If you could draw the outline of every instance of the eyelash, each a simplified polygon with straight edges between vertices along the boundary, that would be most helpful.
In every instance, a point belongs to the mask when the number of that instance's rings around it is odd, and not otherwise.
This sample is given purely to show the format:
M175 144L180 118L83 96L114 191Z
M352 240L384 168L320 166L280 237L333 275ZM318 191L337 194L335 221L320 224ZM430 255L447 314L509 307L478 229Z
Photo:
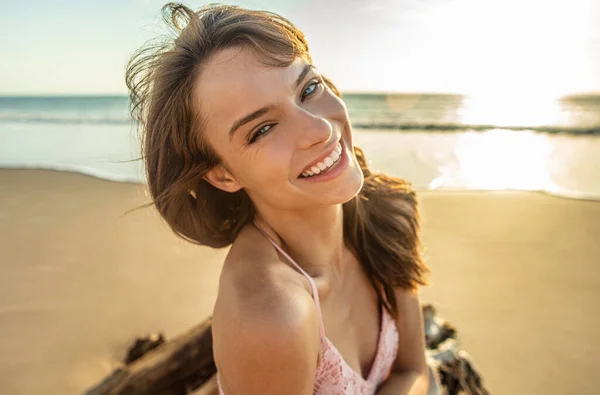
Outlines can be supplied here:
M319 79L315 79L310 82L302 92L300 98L302 102L309 96L313 95L318 87L322 86L322 81ZM262 126L253 133L249 141L250 144L254 142L257 138L261 137L267 133L272 127L277 124L268 124ZM314 87L312 91L305 95L304 93L309 87ZM264 132L260 134L260 131L268 127L268 129Z
M312 95L315 91L321 84L322 83L320 79L313 79L306 88L302 91L301 98L302 101L308 96ZM307 88L312 87L310 86L314 86L314 88L312 92L307 95L304 95L304 91L305 92Z

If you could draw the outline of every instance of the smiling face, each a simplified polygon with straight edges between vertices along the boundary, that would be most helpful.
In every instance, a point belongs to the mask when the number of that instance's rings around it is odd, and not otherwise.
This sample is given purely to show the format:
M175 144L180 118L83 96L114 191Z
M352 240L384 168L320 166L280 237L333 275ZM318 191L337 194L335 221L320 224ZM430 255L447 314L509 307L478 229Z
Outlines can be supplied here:
M204 178L216 187L232 192L243 188L257 207L265 205L282 209L301 210L320 205L331 205L347 202L359 192L363 183L363 175L352 149L352 136L346 108L342 100L329 89L316 69L301 57L286 67L271 67L262 65L248 49L229 48L217 52L202 68L195 86L194 99L199 104L205 139L222 160L223 165L216 166Z

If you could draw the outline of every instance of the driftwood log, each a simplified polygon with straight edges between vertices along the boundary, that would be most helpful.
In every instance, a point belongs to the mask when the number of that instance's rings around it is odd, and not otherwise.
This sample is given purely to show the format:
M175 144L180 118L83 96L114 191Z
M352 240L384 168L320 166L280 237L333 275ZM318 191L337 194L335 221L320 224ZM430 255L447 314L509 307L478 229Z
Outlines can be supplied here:
M211 395L218 394L215 377L216 370L212 350L212 321L210 316L208 319L184 333L168 341L160 334L140 338L136 339L128 351L122 364L116 367L114 371L97 385L86 391L84 395ZM435 308L431 305L423 305L423 313L427 354L434 362L442 383L442 395L468 394L473 395L487 395L488 393L483 386L481 377L468 353L460 349L456 329L450 324L437 316Z

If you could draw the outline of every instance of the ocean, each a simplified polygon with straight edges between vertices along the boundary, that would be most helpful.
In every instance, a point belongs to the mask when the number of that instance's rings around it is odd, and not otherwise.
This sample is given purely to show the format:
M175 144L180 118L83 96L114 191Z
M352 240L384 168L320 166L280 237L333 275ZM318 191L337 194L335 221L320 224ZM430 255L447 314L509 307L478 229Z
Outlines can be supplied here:
M527 98L516 93L511 97L470 98L466 96L437 94L344 94L345 100L353 127L355 144L363 148L373 169L393 174L410 181L417 190L517 190L536 191L577 199L600 200L600 95L579 95L557 99ZM143 164L137 158L140 154L136 125L128 115L129 102L127 96L71 96L67 97L0 97L0 168L38 168L78 172L105 179L122 182L145 182Z

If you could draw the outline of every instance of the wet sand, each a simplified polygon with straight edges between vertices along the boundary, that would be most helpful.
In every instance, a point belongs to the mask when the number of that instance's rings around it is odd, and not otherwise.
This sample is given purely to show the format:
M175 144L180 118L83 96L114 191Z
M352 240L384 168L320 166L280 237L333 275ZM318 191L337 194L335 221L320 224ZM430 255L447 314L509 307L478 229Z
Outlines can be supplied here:
M110 182L77 174L35 170L0 170L0 392L13 395L76 394L100 380L124 354L133 337L162 330L169 338L209 316L216 297L218 274L226 251L195 246L176 237L152 209L141 209L123 217L124 212L148 201L142 185ZM457 326L464 348L471 354L492 394L596 394L600 382L595 373L600 364L598 327L600 323L600 268L600 202L576 201L530 193L502 192L421 192L427 262L432 269L431 286L421 290L422 303L434 303L442 316Z

